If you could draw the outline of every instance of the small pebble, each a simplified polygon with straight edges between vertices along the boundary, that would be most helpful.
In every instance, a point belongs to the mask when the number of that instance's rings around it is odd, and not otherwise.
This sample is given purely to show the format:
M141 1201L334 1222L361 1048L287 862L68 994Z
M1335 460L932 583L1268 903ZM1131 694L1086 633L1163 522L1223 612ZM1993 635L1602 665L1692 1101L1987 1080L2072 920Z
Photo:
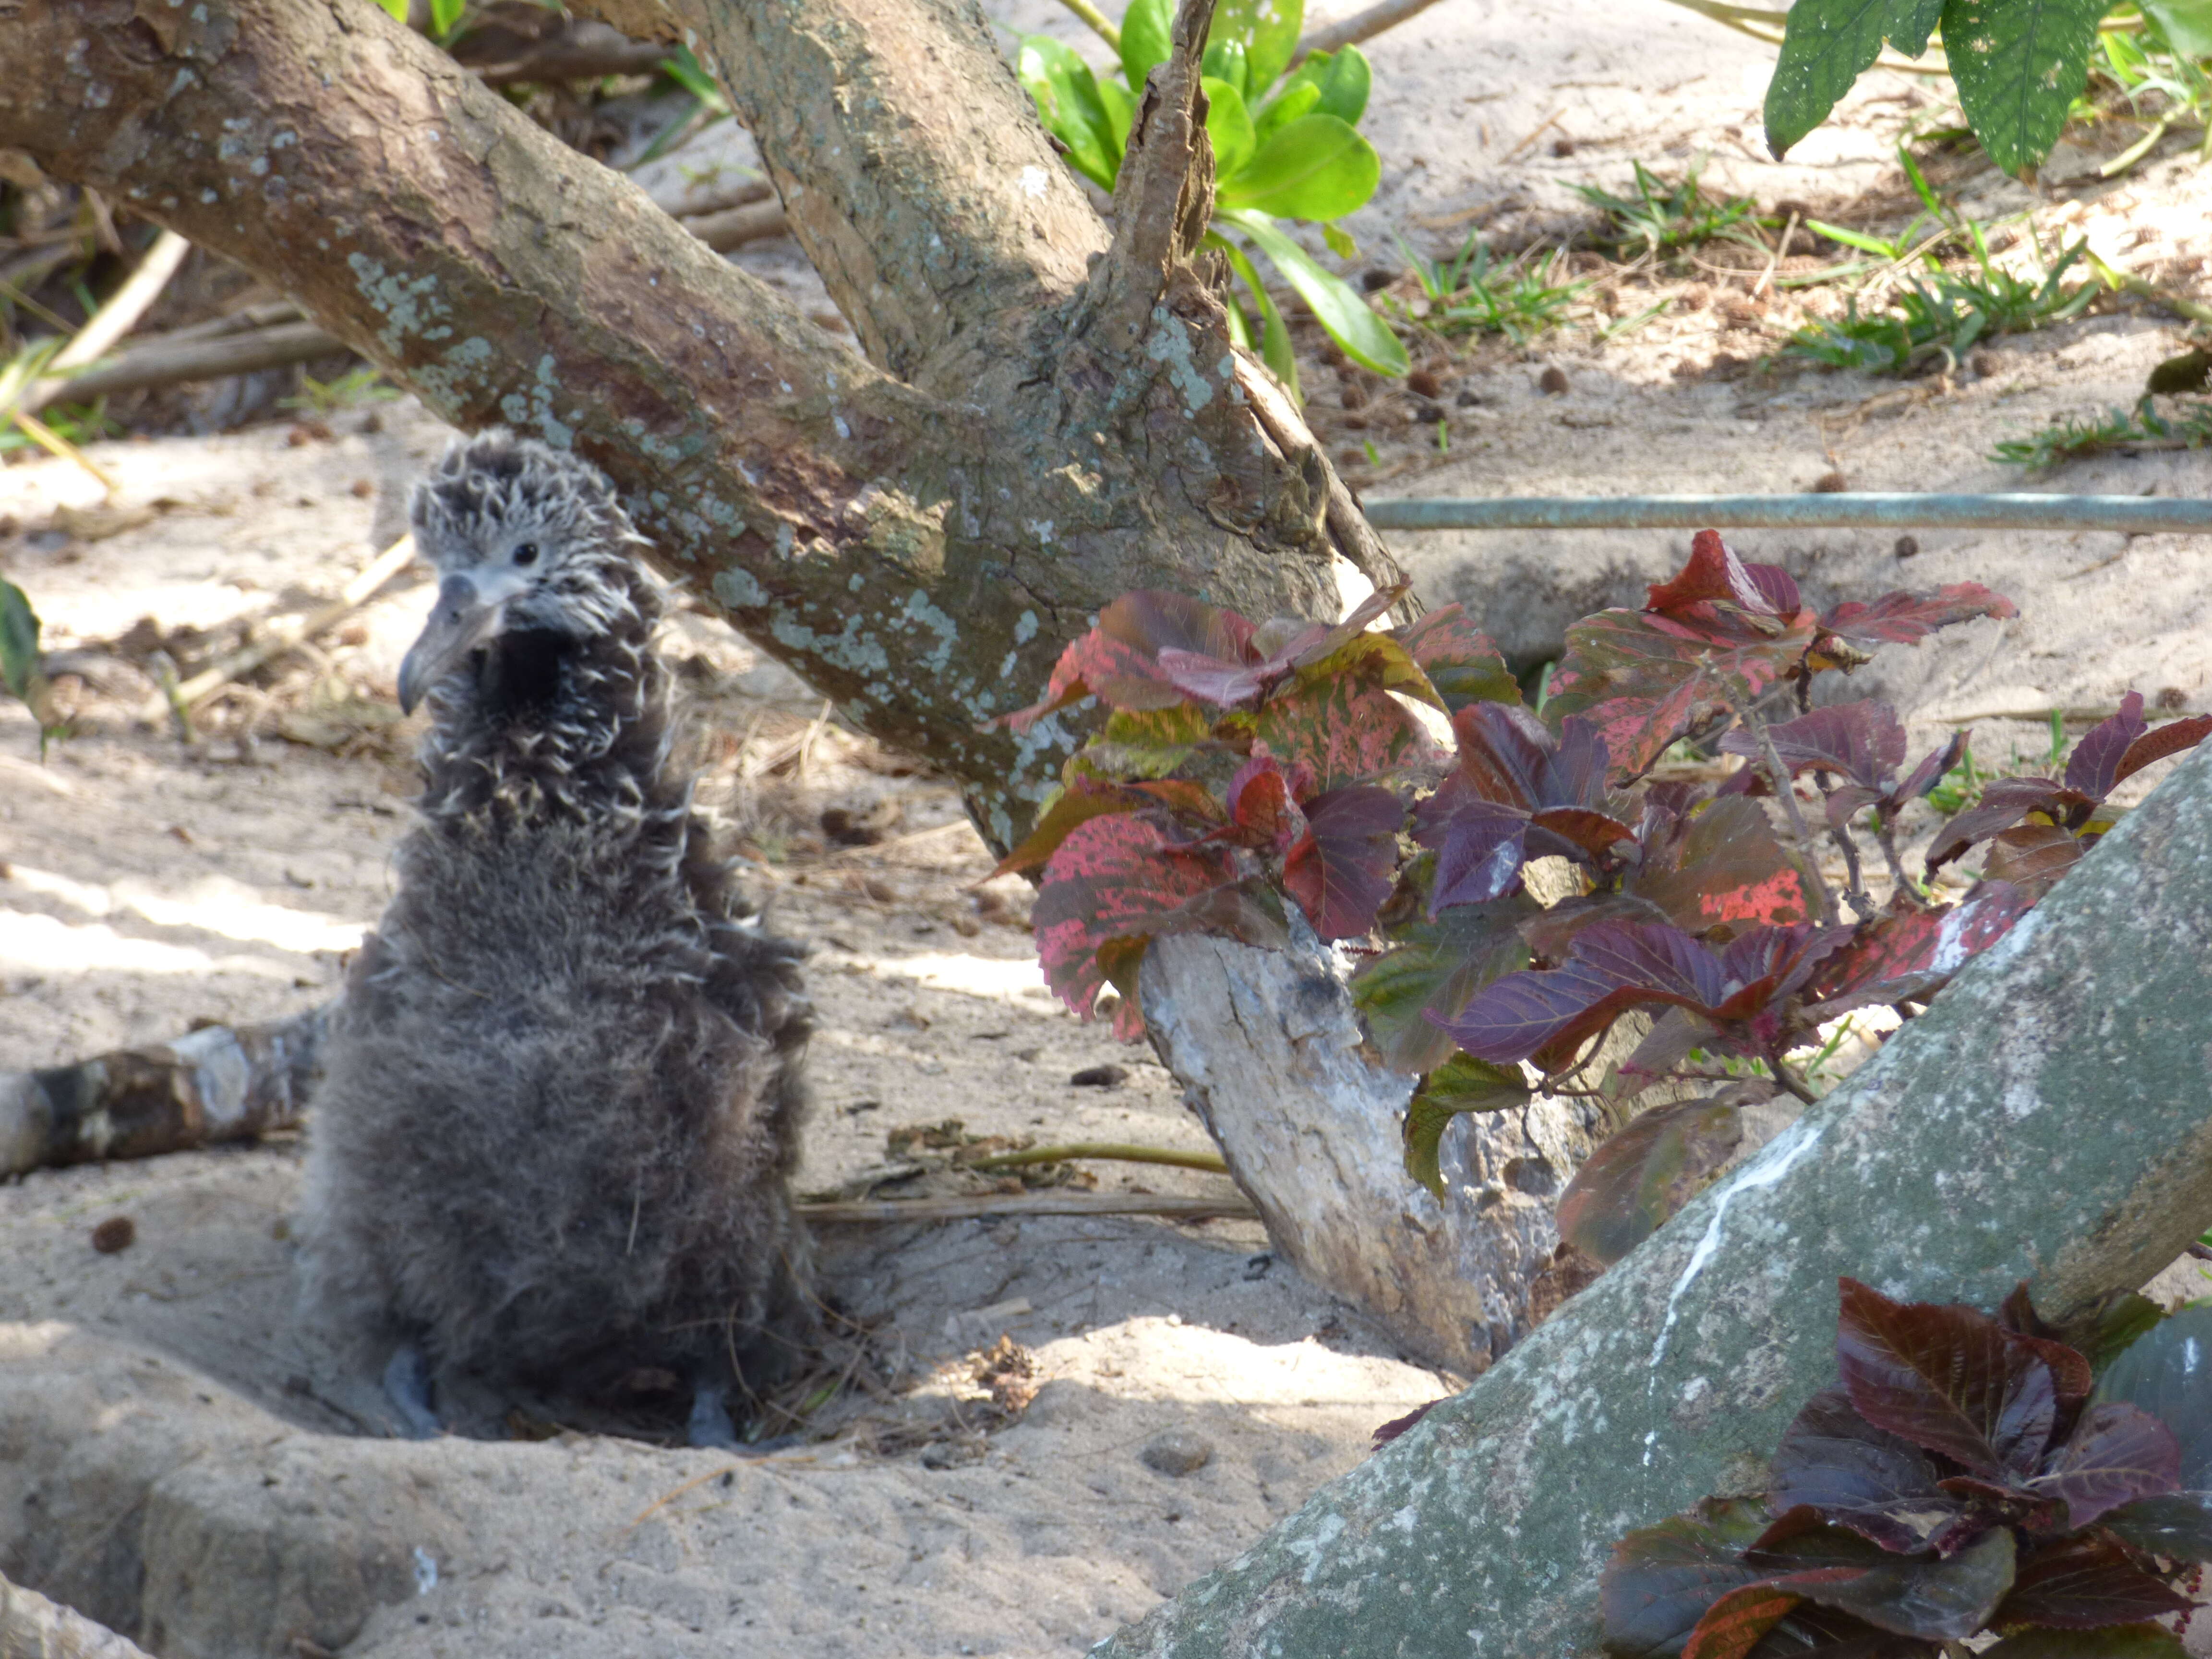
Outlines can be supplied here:
M1161 1474L1172 1477L1187 1476L1205 1467L1211 1460L1214 1450L1207 1440L1188 1430L1170 1430L1153 1437L1140 1451L1139 1459L1146 1467Z
M1117 1064L1110 1063L1078 1070L1069 1078L1070 1084L1074 1086L1108 1088L1117 1087L1127 1080L1129 1075L1127 1069Z
M1547 368L1539 377L1538 390L1547 395L1565 395L1570 391L1570 382L1564 370L1554 365Z
M1893 555L1899 559L1905 559L1917 556L1921 550L1916 538L1908 534L1899 536L1893 545Z
M131 1247L136 1239L135 1223L128 1216L115 1216L101 1222L92 1231L91 1242L95 1251L103 1254L117 1254Z

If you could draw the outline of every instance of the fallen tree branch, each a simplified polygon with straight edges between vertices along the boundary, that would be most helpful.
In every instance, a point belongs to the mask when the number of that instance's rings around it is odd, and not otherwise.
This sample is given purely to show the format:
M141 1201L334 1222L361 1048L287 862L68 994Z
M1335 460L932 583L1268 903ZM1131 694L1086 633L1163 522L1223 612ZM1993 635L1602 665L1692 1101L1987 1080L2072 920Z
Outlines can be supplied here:
M1188 1221L1221 1218L1257 1219L1258 1211L1238 1194L1218 1197L1134 1194L1047 1193L996 1197L986 1196L899 1200L885 1200L804 1202L793 1206L797 1215L814 1224L890 1224L1031 1216L1157 1215Z
M71 1609L13 1583L0 1576L0 1656L7 1659L151 1659L144 1651L131 1642Z
M1438 0L1383 0L1339 21L1313 31L1299 41L1297 59L1316 52L1334 53L1347 46L1358 45L1395 27L1437 4Z
M138 712L142 720L158 722L166 712L182 714L225 685L337 625L363 605L414 560L416 549L411 533L400 538L349 582L337 599L297 621L277 627L171 690L167 689L145 701Z
M1901 1297L1994 1308L2023 1279L2048 1317L2064 1322L2150 1279L2212 1220L2212 1099L2203 1081L2212 1011L2212 750L2189 757L1996 946L1980 956L1873 1060L1552 1317L1488 1371L1231 1563L1097 1650L1117 1659L1187 1659L1249 1653L1549 1659L1596 1651L1598 1574L1623 1531L1657 1522L1711 1493L1759 1491L1768 1455L1797 1408L1834 1380L1837 1278L1850 1273Z
M191 248L184 237L166 229L160 234L128 279L45 366L45 372L15 399L10 413L35 414L67 388L70 373L96 362L128 333L164 289Z
M790 227L782 203L769 198L682 220L684 228L718 252L726 252L748 242L789 234Z
M352 350L350 347L313 323L297 321L256 330L186 339L149 339L110 362L88 368L62 382L55 394L74 403L170 384L214 380L280 368Z
M980 1170L1017 1168L1042 1164L1077 1160L1094 1160L1158 1164L1227 1175L1227 1162L1218 1152L1192 1152L1120 1143L1089 1143L1085 1142L1032 1147L972 1160L954 1159L957 1167Z
M332 1002L284 1019L241 1026L208 1025L167 1044L111 1052L70 1066L0 1074L0 1177L52 1166L161 1155L295 1127L319 1073Z

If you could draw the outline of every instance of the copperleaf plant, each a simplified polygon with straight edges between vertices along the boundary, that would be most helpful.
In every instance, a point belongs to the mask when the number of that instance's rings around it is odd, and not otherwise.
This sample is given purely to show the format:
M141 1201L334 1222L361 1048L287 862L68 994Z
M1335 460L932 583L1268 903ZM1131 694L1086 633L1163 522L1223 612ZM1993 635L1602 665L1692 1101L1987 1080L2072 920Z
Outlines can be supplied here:
M1602 1263L1617 1259L1813 1092L1808 1060L1854 1010L1924 1006L1971 957L1996 943L2118 815L2110 793L2136 772L2202 741L2212 716L2146 725L2139 696L2082 738L2060 777L2000 780L1940 830L1918 880L1903 867L1898 823L1960 760L1964 732L1913 763L1896 713L1876 701L1814 702L1815 679L1967 619L2014 615L2006 599L1974 583L1813 609L1780 568L1746 562L1709 531L1674 580L1652 586L1642 608L1606 611L1574 626L1541 714L1529 708L1494 646L1455 605L1397 629L1380 625L1398 590L1376 594L1340 623L1259 622L1188 597L1145 591L1116 600L1060 659L1040 702L1006 719L1016 728L1091 702L1104 709L1027 838L999 868L1036 873L1037 945L1051 986L1086 1018L1111 984L1122 1035L1142 1032L1136 977L1152 939L1198 931L1276 946L1305 927L1352 959L1351 991L1378 1060L1418 1079L1403 1126L1408 1175L1442 1196L1441 1139L1455 1116L1522 1106L1540 1090L1594 1095L1626 1128L1590 1158L1560 1200L1562 1235ZM1703 740L1740 769L1692 782L1650 775L1684 738ZM1984 878L1956 902L1939 902L1929 877L1980 843L1990 845ZM1652 1021L1634 1050L1590 1078L1597 1042L1628 1012ZM1858 837L1871 833L1893 878L1886 902L1868 894ZM1839 896L1822 874L1822 837L1841 854L1847 876Z
M1995 1635L1999 1659L2180 1659L2182 1643L2159 1622L2198 1605L2182 1589L2212 1555L2212 1374L2201 1358L2212 1334L2212 1307L2197 1306L2155 1324L2156 1308L2134 1297L2081 1332L2057 1332L2037 1316L2023 1285L1994 1319L1964 1306L1899 1303L1850 1278L1840 1280L1837 1387L1815 1395L1782 1435L1761 1498L1715 1501L1622 1539L1601 1579L1602 1644L1617 1659L1906 1658L1965 1650L1947 1645ZM2115 1336L2136 1340L2111 1358Z

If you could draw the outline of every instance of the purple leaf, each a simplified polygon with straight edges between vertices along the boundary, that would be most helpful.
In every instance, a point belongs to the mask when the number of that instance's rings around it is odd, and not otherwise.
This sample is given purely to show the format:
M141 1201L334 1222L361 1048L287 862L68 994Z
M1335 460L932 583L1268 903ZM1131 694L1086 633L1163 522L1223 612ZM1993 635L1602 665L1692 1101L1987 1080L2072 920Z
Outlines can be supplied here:
M1705 1010L1718 1005L1726 995L1719 960L1697 941L1669 927L1607 923L1588 927L1575 936L1567 962L1557 969L1510 974L1481 991L1454 1021L1431 1018L1476 1057L1502 1062L1523 1060L1552 1048L1580 1042L1631 1006L1662 1001Z
M1510 890L1518 879L1529 822L1525 815L1514 808L1478 800L1465 803L1443 828L1430 905L1431 917L1449 906L1491 902Z
M1703 1187L1739 1146L1742 1133L1741 1110L1723 1095L1657 1105L1637 1115L1627 1126L1605 1140L1576 1173L1557 1203L1557 1222L1559 1236L1604 1266L1611 1266L1651 1234Z
M1601 1581L1601 1609L1605 1649L1611 1654L1643 1656L1676 1654L1708 1607L1718 1598L1764 1576L1742 1563L1741 1551L1761 1532L1766 1520L1763 1508L1753 1504L1709 1500L1694 1514L1676 1516L1651 1528L1630 1532L1615 1545Z
M1663 802L1647 802L1642 840L1643 864L1628 883L1629 891L1659 906L1676 926L1699 934L1750 925L1784 925L1804 921L1814 913L1808 883L1801 862L1780 844L1763 810L1753 801L1733 795L1711 802L1685 818L1668 814Z
M1951 769L1959 764L1971 735L1971 728L1955 732L1944 746L1924 757L1909 775L1886 795L1881 804L1885 813L1893 817L1907 800L1924 797L1936 787Z
M2088 818L2096 800L2048 778L2022 777L1994 780L1985 787L1980 801L1959 813L1938 832L1927 854L1926 869L1931 872L1966 853L1973 845L2014 826L2031 813L2039 812L2072 829Z
M1770 727L1766 734L1790 776L1816 770L1838 774L1856 783L1879 790L1905 756L1905 733L1893 710L1885 704L1869 700L1816 708L1797 719ZM1743 756L1757 763L1764 757L1764 748L1753 733L1737 729L1723 737L1720 746L1723 751Z
M1960 1512L1957 1500L1936 1489L1937 1470L1926 1454L1911 1442L1864 1421L1841 1389L1815 1394L1785 1431L1772 1461L1770 1500L1778 1510L1806 1507L1889 1550L1909 1553L1924 1547L1934 1534Z
M1856 939L1825 963L1811 984L1824 1020L1860 1006L1925 999L1951 978L1965 963L2000 939L2033 904L2033 896L2002 881L1978 884L1962 903L1939 909L1895 911L1862 928Z
M1350 787L1314 797L1305 805L1306 834L1285 854L1283 887L1306 913L1322 939L1329 940L1365 934L1371 927L1376 910L1390 891L1404 808L1390 792L1372 787Z
M2038 1551L2020 1565L2013 1589L1994 1614L1994 1622L2079 1630L2146 1621L2187 1610L2197 1605L2134 1564L2124 1550L2106 1539L2086 1537L2063 1540Z
M2057 1390L2051 1370L2031 1347L1973 1309L1956 1304L1898 1304L1855 1279L1842 1279L1837 1363L1852 1403L1868 1421L1954 1461L1972 1474L1998 1479L2030 1474L2039 1468L2057 1419Z
M2096 726L2080 740L2068 761L2064 775L2066 787L2100 803L2118 781L2118 769L2124 756L2148 729L2142 716L2143 697L2132 690L2124 695L2118 713Z
M2131 1404L2108 1402L2091 1407L2069 1439L2052 1453L2042 1474L2028 1484L2035 1492L2063 1501L2071 1528L2086 1528L2108 1510L2134 1499L2170 1493L2178 1487L2181 1451L2173 1432L2157 1419Z

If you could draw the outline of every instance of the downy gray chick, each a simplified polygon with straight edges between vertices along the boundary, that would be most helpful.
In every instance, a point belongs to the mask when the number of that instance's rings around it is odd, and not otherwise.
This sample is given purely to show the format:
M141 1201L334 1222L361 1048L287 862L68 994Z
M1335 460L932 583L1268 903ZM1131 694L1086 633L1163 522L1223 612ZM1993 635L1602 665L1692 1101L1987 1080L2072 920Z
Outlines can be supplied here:
M691 803L691 779L672 766L668 673L649 643L660 605L633 557L639 537L600 473L539 444L494 430L453 446L411 501L416 545L442 578L435 605L398 677L404 708L428 696L435 720L423 744L421 820L397 851L398 893L353 964L313 1116L302 1218L307 1302L356 1340L413 1434L436 1433L430 1384L465 1373L500 1388L588 1400L643 1369L690 1381L695 1443L733 1443L725 1392L773 1375L810 1328L809 1251L787 1193L803 1102L799 1066L811 1022L793 946L755 932Z

